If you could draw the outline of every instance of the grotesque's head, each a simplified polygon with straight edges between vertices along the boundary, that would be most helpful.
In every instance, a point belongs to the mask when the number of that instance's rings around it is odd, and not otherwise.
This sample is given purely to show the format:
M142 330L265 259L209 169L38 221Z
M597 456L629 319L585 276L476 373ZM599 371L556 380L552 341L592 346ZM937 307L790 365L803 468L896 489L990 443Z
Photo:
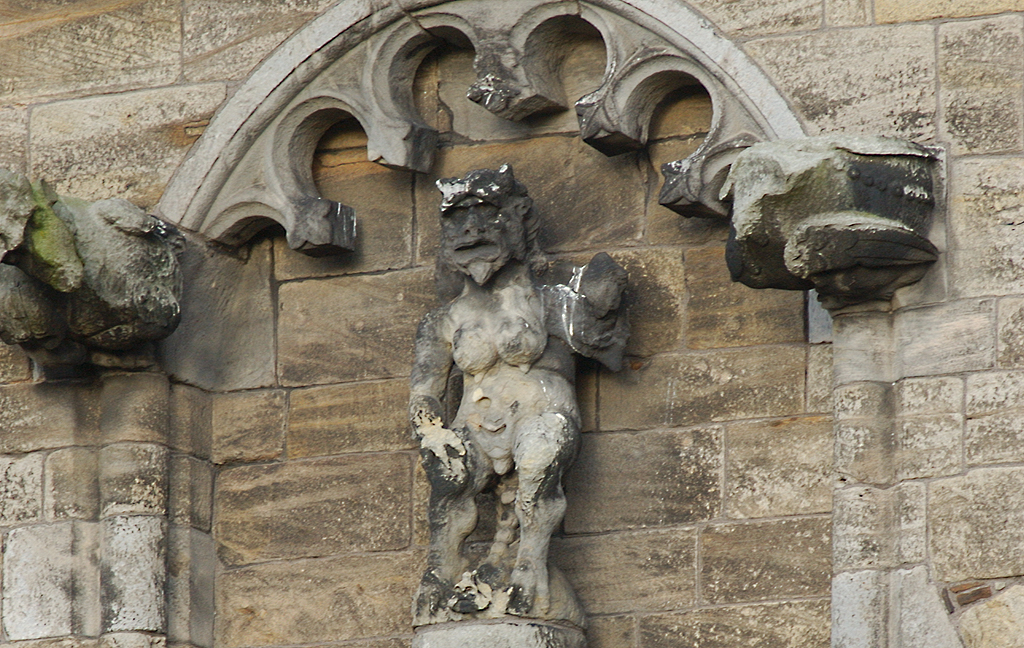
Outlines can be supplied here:
M512 168L507 164L495 171L487 169L471 171L463 178L445 178L436 182L443 195L441 206L441 261L445 266L469 276L479 285L484 285L512 259L527 263L539 251L536 247L536 228L531 209L532 204L525 187L514 178Z

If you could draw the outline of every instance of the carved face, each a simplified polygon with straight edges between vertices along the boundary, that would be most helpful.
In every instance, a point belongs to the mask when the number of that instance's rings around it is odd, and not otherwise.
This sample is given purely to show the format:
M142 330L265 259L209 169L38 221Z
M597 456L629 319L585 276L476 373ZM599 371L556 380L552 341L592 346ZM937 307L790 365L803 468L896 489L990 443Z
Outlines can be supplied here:
M469 197L442 212L442 253L450 265L469 276L482 287L511 259L524 260L527 248L523 216L529 209L528 199L510 199L500 207L473 197Z

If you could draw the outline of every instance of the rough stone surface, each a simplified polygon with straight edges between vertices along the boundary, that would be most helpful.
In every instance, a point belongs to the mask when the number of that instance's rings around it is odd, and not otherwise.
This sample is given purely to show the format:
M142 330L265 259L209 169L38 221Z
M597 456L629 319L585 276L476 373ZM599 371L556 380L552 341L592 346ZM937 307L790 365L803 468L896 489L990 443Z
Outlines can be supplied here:
M817 0L785 0L781 2L763 3L756 0L741 0L736 2L720 3L702 3L708 17L717 27L734 36L746 37L795 31L811 30L820 27L822 15L821 2Z
M995 578L1024 573L1024 506L1018 496L1024 486L1024 471L1019 468L981 468L956 477L939 480L931 484L928 511L930 548L935 578L940 581L955 582L970 579Z
M640 620L641 645L647 648L688 648L694 646L705 648L729 648L770 646L774 648L827 648L829 644L829 605L826 600L807 601L736 606L645 616Z
M632 646L636 644L636 624L632 616L609 616L605 617L588 617L587 638L588 648L621 648L625 646Z
M1024 372L1014 371L995 371L991 372L978 372L968 376L966 386L966 415L970 418L978 418L986 415L999 413L1024 407Z
M702 422L791 415L802 411L804 395L805 353L802 347L775 346L677 355L657 356L648 360L632 362L620 373L602 377L599 395L599 415L601 430L636 429L685 426Z
M937 378L909 378L898 381L895 386L896 413L901 416L932 415L946 413L957 414L962 412L965 386L963 379L955 377L939 377Z
M922 483L908 482L886 490L859 486L837 490L834 496L833 539L833 568L838 571L872 568L882 568L924 561L926 556L926 520L925 487Z
M366 551L394 550L408 546L410 540L409 515L411 503L412 457L407 454L374 454L226 469L219 474L215 494L216 518L215 534L221 559L228 564L237 565L273 559L292 558Z
M73 447L56 450L47 456L45 466L44 507L47 518L55 520L68 518L73 519L93 520L98 518L100 504L98 459L96 450L91 448Z
M694 349L802 342L804 337L804 299L800 291L753 290L731 280L726 266L724 248L694 248L685 252L687 303L686 347Z
M274 336L274 313L270 291L271 243L264 242L254 245L244 260L196 242L189 245L181 259L185 283L182 301L182 319L177 330L160 344L161 366L172 376L198 387L220 391L265 387L273 384L275 375Z
M279 390L262 390L227 394L212 395L212 422L211 461L220 464L234 462L249 462L277 458L282 454L287 416L287 405L286 392Z
M928 20L935 18L958 18L984 15L1019 10L1021 5L1015 0L898 0L875 0L875 16L878 23L889 23Z
M796 108L810 123L810 130L822 132L843 130L901 137L917 141L934 137L935 89L936 67L933 28L929 25L900 25L886 28L873 27L819 32L752 41L744 46L754 59L763 65L778 86L786 89Z
M201 458L207 459L211 456L212 434L212 399L209 393L184 384L171 384L169 403L170 418L168 440L171 449Z
M587 645L582 631L558 626L530 623L523 621L509 621L500 623L484 624L455 624L419 630L413 640L412 648L460 648L474 646L486 646L490 648L583 648Z
M835 385L841 385L862 381L893 382L892 320L888 313L867 312L854 314L843 314L836 317L833 325L834 337L833 348Z
M43 514L43 479L44 453L32 453L27 455L13 456L0 456L0 526L8 527L40 520Z
M71 13L45 0L20 3L6 12L1 26L6 45L0 57L0 68L5 70L5 82L0 95L2 103L16 103L45 96L87 92L106 92L171 83L178 77L180 70L180 4L171 0L135 0L126 3L106 1L88 4Z
M28 119L28 112L26 108L21 106L2 106L0 110L0 167L18 173L25 173L27 169Z
M870 570L849 573L840 573L834 576L832 583L832 648L888 648L887 607L887 572Z
M934 584L929 581L927 567L919 566L914 568L894 571L890 577L889 592L890 605L889 622L892 629L890 647L895 648L914 648L922 646L937 648L961 648L962 644Z
M108 443L121 441L166 442L169 419L169 386L166 376L156 373L115 374L104 378L101 393L101 433L104 441Z
M169 464L170 471L168 501L169 518L172 523L184 526L190 526L203 531L210 531L212 519L213 468L208 462L185 455L172 455Z
M1011 157L967 159L954 163L950 173L949 230L950 243L949 260L951 289L954 295L963 296L1008 295L1024 293L1024 231L1020 224L1024 219L1024 210L1017 199L1024 189L1024 160Z
M1024 329L1024 299L1012 297L1002 299L997 302L998 316L998 347L997 358L998 366L1002 368L1017 368L1024 367L1024 337L1019 335L1019 331Z
M824 596L828 594L831 571L831 520L827 518L804 518L769 522L712 526L703 531L700 538L702 557L701 578L704 600L715 603L734 603L791 597ZM765 546L773 546L772 552L763 551Z
M565 488L568 501L564 527L569 534L686 523L715 518L721 509L720 484L722 429L717 426L687 430L654 431L637 433L589 434L585 436L579 457L567 476Z
M966 648L1024 648L1024 586L1016 585L993 598L979 603L967 609L960 617L960 629Z
M32 375L31 364L27 356L17 345L12 345L0 344L0 384L12 383L25 381L30 379Z
M894 467L897 480L915 479L949 475L960 472L963 455L964 424L963 417L958 414L941 414L943 415L906 417L897 422L895 432L895 448Z
M0 437L0 452L7 453L29 452L40 449L64 447L95 440L98 432L99 411L97 406L98 396L89 386L72 384L22 384L0 387L0 429L3 433Z
M165 620L164 590L166 579L166 521L160 516L115 516L102 521L102 557L101 561L102 581L102 628L104 632L134 631L165 632Z
M183 60L185 77L191 81L243 79L257 64L292 33L330 5L329 0L295 0L285 3L264 0L242 4L228 0L189 0L184 13L183 34Z
M1004 413L981 417L968 421L964 437L965 462L969 465L976 465L1024 461L1024 425L1020 411Z
M331 642L408 633L411 624L410 603L419 579L421 555L409 553L383 553L345 557L271 563L226 572L220 576L217 592L217 610L221 611L216 630L216 644L232 648L259 645L281 645ZM289 597L281 596L281 592L290 592Z
M164 446L138 443L119 443L104 447L99 452L101 511L103 517L115 515L138 514L164 515L167 511L168 463L168 451Z
M351 452L407 450L415 446L408 429L407 413L402 405L409 400L408 382L403 379L348 384L291 391L288 422L287 443L289 458L330 455Z
M281 380L288 385L304 385L407 375L412 364L413 338L418 320L434 302L432 281L429 272L415 271L375 276L361 276L291 282L281 286L279 300L279 347Z
M725 439L726 453L725 480L726 515L731 518L752 518L823 513L831 510L832 484L832 418L823 416L731 424L726 427Z
M612 257L629 272L628 304L630 323L630 336L625 353L630 356L647 357L660 352L678 350L682 344L684 332L684 300L685 296L683 259L677 250L650 249L615 252ZM590 259L577 259L581 265Z
M69 521L51 525L36 525L14 529L7 533L4 549L3 624L7 640L18 640L67 635L77 632L95 635L99 632L99 573L96 568L98 540L95 525Z
M214 577L217 567L214 541L210 535L197 530L172 525L168 532L167 589L167 635L169 640L209 648L213 647L214 609Z
M834 403L833 351L831 344L815 344L808 347L806 389L806 411L810 413L829 413L833 411Z
M175 87L68 101L39 106L32 111L32 176L45 178L53 183L57 191L89 200L97 200L116 196L145 208L155 205L171 176L195 138L189 130L194 124L205 123L225 98L225 89L220 83L200 86Z
M1020 122L1024 113L1024 72L1015 63L1024 56L1024 19L1019 15L1008 15L996 18L944 24L939 27L939 77L941 84L940 100L943 108L943 135L953 142L953 152L961 154L1007 152L1021 149L1024 136Z
M564 572L589 614L603 614L638 611L645 612L676 609L693 605L696 593L696 532L692 530L653 530L648 531L559 539L553 541L552 562Z
M982 370L993 367L995 362L995 314L994 303L990 301L960 301L952 303L910 310L900 313L895 320L895 343L899 375L906 376L932 375ZM928 335L921 335L921 331L928 331Z
M868 0L825 0L825 23L829 26L858 26L867 24L871 22L871 6Z

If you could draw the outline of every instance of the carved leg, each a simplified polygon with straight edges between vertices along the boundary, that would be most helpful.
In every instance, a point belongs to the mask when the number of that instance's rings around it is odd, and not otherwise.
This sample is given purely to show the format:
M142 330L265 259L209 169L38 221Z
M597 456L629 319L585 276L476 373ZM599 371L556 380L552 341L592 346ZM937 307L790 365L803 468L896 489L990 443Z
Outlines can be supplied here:
M463 542L476 526L477 516L475 497L486 485L491 475L488 461L464 433L458 432L466 448L465 456L450 456L448 465L444 465L432 451L421 451L421 459L431 487L428 514L431 538L427 560L427 569L423 576L417 597L415 613L419 621L438 614L445 607L455 585L468 564L462 552Z
M550 537L564 516L566 504L561 481L562 476L574 458L579 444L578 426L562 414L548 413L528 422L520 428L514 453L519 482L516 504L516 511L520 525L520 543L515 566L511 577L512 589L507 609L508 613L523 616L540 616L546 614L550 606L547 560Z

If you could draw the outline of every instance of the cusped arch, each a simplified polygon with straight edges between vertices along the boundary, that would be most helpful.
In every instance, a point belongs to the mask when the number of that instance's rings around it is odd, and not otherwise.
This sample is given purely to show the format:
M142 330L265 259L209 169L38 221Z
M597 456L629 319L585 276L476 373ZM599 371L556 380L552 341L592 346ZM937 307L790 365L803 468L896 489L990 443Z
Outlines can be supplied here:
M415 73L427 53L454 38L468 40L475 50L476 81L467 91L469 97L500 117L512 120L551 110L576 109L582 138L607 156L644 146L653 109L671 90L697 82L709 91L714 109L711 129L702 146L688 158L666 165L661 203L689 215L724 215L717 193L725 172L738 151L756 141L803 136L803 129L787 103L756 64L698 13L684 4L647 0L590 0L583 2L516 0L490 10L486 0L344 1L305 26L262 63L216 115L166 189L157 209L164 219L228 245L239 245L270 221L284 226L291 248L316 256L350 248L356 227L353 208L319 197L309 171L313 148L333 117L344 113L358 120L367 134L369 159L387 166L424 172L431 167L438 134L417 115L411 91ZM554 20L577 20L592 26L604 40L607 62L601 87L585 97L565 97L538 45Z

